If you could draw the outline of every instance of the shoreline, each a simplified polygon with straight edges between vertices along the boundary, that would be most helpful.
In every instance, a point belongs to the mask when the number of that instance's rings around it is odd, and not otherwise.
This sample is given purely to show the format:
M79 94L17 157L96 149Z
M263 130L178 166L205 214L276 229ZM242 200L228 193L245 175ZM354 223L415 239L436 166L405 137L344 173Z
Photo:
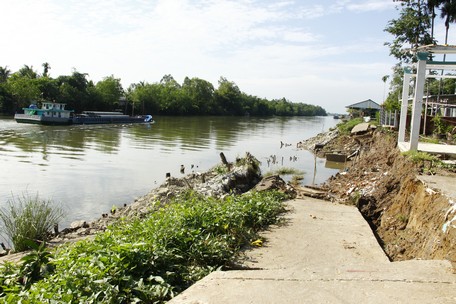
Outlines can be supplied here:
M359 154L343 171L332 176L319 187L306 188L297 186L293 188L284 184L280 186L287 191L294 192L295 197L304 196L315 197L337 203L352 205L356 206L376 234L384 250L391 260L426 259L435 259L444 258L453 262L456 261L456 252L452 252L451 248L456 245L455 238L449 236L456 236L456 229L452 229L452 215L456 210L451 202L456 201L432 183L432 176L420 179L417 165L412 163L399 153L395 145L396 139L395 133L387 130L371 130L366 134L360 136L342 135L335 129L320 134L301 142L297 143L297 147L308 150L320 156L327 150L348 151L359 150ZM191 189L203 195L219 197L226 195L237 186L227 184L237 174L219 175L214 168L225 166L221 163L203 173L193 173L181 178L169 178L162 184L130 203L116 209L90 222L82 220L71 223L70 227L64 229L48 243L54 246L93 236L121 218L137 217L142 218L154 209L156 202L167 202L184 191ZM427 244L434 250L423 251L418 248ZM422 233L420 228L431 226L433 231ZM425 216L431 207L433 219L426 219ZM416 196L416 192L420 196L416 202L407 198ZM258 175L252 184L259 184ZM448 179L455 178L456 174L449 174ZM431 206L434 201L440 202L437 206ZM254 157L247 153L247 157ZM414 242L409 239L420 240ZM444 232L443 227L448 227Z
M67 243L93 237L98 233L106 230L108 226L124 218L144 218L148 214L157 210L163 205L167 204L175 197L177 197L190 190L207 197L222 198L232 193L239 194L247 192L257 186L262 190L273 189L280 189L284 192L293 192L294 190L290 187L281 179L277 176L263 178L266 182L261 183L261 173L256 164L258 161L254 156L246 151L245 157L236 159L234 162L227 162L226 158L222 158L220 162L210 169L202 173L200 172L192 173L180 178L168 177L165 182L139 197L129 204L125 203L122 207L115 208L110 211L91 221L79 220L70 223L69 227L65 228L53 235L51 239L46 242L49 246L54 247ZM0 262L5 261L17 261L28 252L18 252L0 255ZM225 173L219 173L225 171Z
M361 145L359 156L343 171L330 178L323 186L325 200L303 199L298 196L303 194L300 189L291 187L278 176L272 176L261 180L257 170L250 170L243 165L239 166L225 162L202 174L194 174L178 179L170 178L163 184L128 205L118 209L94 222L77 228L75 237L56 241L55 245L90 237L103 230L111 223L126 217L142 218L189 189L202 193L216 195L222 197L232 192L244 193L243 189L280 189L293 195L287 203L284 219L295 218L299 225L275 225L265 231L266 237L262 236L248 245L245 252L233 261L233 269L212 272L173 299L170 303L185 303L189 297L209 297L215 294L215 299L227 292L228 298L232 299L232 289L226 286L220 290L220 285L229 284L226 278L217 283L217 276L239 272L233 279L241 283L247 281L241 276L256 273L248 281L260 289L272 282L279 281L294 287L297 282L295 275L300 272L299 280L326 285L328 273L336 274L333 281L346 293L347 280L340 280L340 274L359 278L365 272L369 272L362 280L370 283L377 282L371 275L381 274L383 278L379 287L370 285L361 288L363 293L374 290L383 290L385 299L392 297L384 288L384 281L399 287L404 281L396 281L399 276L421 288L423 281L413 280L426 272L425 281L434 285L429 290L441 294L433 289L438 283L443 289L455 280L450 267L454 260L452 251L456 229L449 220L456 212L454 205L449 204L450 198L417 179L417 165L411 162L394 147L395 135L381 130L372 130L371 136L362 137L369 142L356 141ZM268 270L260 263L263 256L273 272L257 282L253 279L263 270ZM283 257L289 258L291 274L283 281ZM334 269L320 277L322 269L312 267L323 263L327 271L329 264ZM389 263L406 260L435 260L415 263L409 268L410 263ZM325 144L329 147L341 142L342 135ZM276 229L282 230L285 236L269 238ZM440 232L442 217L448 222L442 236ZM267 293L274 297L280 296L280 292L273 289ZM246 157L253 165L256 159L247 152ZM319 258L317 264L309 263L309 257ZM372 262L373 249L380 260ZM261 252L277 252L271 257ZM262 246L263 241L269 244L261 249L252 249ZM219 174L222 168L227 168L227 174ZM359 223L354 220L349 213L357 216ZM357 282L352 289L360 291ZM282 274L278 276L277 265L279 265ZM347 254L352 261L347 264ZM296 233L296 229L301 229L303 233ZM367 266L369 271L360 270ZM238 165L243 160L235 160ZM324 264L327 259L333 262ZM297 210L303 211L297 216ZM324 239L329 245L324 246Z

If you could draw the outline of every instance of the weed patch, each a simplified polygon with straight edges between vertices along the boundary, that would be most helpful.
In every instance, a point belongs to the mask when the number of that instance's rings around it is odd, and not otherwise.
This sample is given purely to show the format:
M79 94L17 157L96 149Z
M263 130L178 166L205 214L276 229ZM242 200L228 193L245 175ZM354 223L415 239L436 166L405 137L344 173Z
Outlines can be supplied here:
M64 217L64 212L62 208L54 205L50 200L41 200L37 194L34 198L25 194L21 197L13 198L7 202L8 206L4 209L0 209L0 220L4 227L6 236L10 239L14 246L15 251L18 252L31 249L30 242L40 243L46 241L49 237L49 233L54 226Z

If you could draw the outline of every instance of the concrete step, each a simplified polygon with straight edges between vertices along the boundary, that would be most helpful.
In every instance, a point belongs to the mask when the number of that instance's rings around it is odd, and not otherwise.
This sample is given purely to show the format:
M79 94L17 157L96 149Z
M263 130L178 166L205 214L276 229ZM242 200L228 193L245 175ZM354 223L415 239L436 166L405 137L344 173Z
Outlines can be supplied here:
M355 207L335 204L310 198L288 201L289 212L285 215L283 224L272 228L263 234L267 240L262 247L244 252L241 262L247 270L221 271L214 272L188 289L168 303L174 304L191 303L218 303L222 304L241 303L423 303L456 303L456 277L452 272L449 261L425 261L417 260L391 263L377 242L369 226Z

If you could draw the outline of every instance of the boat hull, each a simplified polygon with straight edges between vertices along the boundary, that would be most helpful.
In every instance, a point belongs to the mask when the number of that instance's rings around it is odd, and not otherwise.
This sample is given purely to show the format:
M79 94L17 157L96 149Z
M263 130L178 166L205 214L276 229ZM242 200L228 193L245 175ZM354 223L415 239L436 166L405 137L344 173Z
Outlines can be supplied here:
M140 123L145 123L144 118L140 117L76 117L72 119L72 123L75 124L109 124Z
M72 124L72 120L69 118L49 117L38 115L19 114L15 114L14 118L15 118L16 122L21 123L35 124L50 125L67 125Z
M19 123L37 124L46 125L68 125L75 124L79 125L92 124L122 124L145 123L154 123L151 115L141 116L136 116L134 117L126 115L100 115L94 116L80 115L72 117L62 117L39 115L32 114L26 113L28 114L17 114L14 116L15 120Z

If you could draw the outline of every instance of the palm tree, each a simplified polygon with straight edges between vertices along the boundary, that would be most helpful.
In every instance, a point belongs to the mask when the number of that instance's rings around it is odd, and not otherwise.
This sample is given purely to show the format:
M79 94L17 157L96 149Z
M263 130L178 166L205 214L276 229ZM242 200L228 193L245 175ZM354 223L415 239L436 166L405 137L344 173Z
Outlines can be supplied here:
M42 64L43 70L43 75L41 76L46 77L48 76L48 73L51 68L49 63L47 62L46 62Z
M440 17L445 20L445 26L446 30L445 37L445 45L448 45L448 36L450 24L456 22L456 0L444 0L441 8L441 12ZM439 96L440 94L442 85L442 77L439 82ZM443 60L445 63L446 59L446 54L444 54L443 56ZM444 72L442 69L442 76ZM438 99L440 99L440 95L439 97Z
M37 73L33 70L33 66L24 65L18 72L20 76L25 77L27 77L31 79L36 79L37 77Z
M445 45L449 44L448 43L448 35L450 24L451 23L455 23L456 21L456 1L454 0L444 0L441 8L441 12L440 17L445 20L446 33L445 36Z
M435 20L436 14L435 9L445 2L445 0L428 0L427 3L427 7L429 10L431 14L431 37L434 42L434 34Z
M6 82L11 73L11 72L8 68L7 66L3 67L0 66L0 83Z
M384 87L383 98L383 102L385 102L386 85L387 80L389 79L389 75L385 75L382 78L383 83L384 81Z

